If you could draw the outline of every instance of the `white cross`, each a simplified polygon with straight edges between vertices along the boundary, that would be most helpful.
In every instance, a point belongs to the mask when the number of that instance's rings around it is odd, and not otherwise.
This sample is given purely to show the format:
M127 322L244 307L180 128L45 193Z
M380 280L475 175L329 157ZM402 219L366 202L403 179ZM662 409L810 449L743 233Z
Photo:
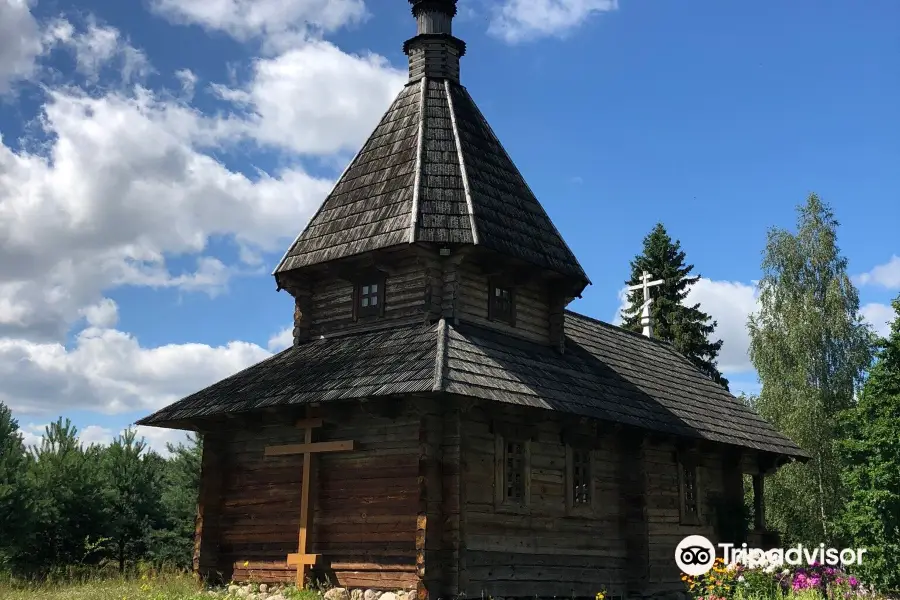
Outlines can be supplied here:
M641 318L641 322L643 329L642 334L647 337L652 337L652 324L650 312L650 306L652 302L650 295L650 288L666 283L662 279L651 281L652 275L645 271L643 271L638 284L630 286L628 291L643 290L643 301Z

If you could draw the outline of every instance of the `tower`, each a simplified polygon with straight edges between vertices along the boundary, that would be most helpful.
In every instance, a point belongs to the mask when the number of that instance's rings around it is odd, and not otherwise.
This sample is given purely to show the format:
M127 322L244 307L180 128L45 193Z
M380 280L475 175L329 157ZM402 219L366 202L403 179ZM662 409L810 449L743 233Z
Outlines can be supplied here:
M405 42L404 51L409 58L409 80L392 103L373 132L274 271L278 288L288 290L296 300L294 338L295 346L312 338L412 322L432 322L442 318L490 325L506 333L562 347L563 308L589 284L587 276L460 81L460 58L465 54L466 44L451 33L457 0L410 0L417 34Z

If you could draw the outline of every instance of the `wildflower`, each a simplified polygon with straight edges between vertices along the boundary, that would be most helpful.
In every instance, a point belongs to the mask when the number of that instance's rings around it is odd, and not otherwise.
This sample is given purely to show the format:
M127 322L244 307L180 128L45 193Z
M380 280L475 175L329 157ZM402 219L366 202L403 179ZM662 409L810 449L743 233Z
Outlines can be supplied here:
M855 577L851 576L850 576L848 580L849 586L850 584L851 589L855 589L859 586L859 582Z

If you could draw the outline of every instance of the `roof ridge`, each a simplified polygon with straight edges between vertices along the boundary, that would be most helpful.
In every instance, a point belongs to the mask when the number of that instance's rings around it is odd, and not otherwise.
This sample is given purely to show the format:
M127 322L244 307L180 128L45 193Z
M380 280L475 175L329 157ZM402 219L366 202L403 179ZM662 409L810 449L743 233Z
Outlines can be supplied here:
M442 316L438 323L437 332L437 345L434 372L434 382L432 391L437 392L443 391L447 364L446 357L448 335L447 332L448 325L445 318Z
M417 139L415 171L413 187L413 196L411 201L409 235L409 243L415 243L416 239L416 229L418 221L419 201L421 182L422 161L425 124L425 109L427 89L427 78L423 75L419 81L420 88L419 121Z
M464 155L451 92L451 84L449 79L444 79L444 85L453 134L457 151L461 176L467 208L469 213L469 222L472 235L473 244L478 246L479 240L474 212L474 206L470 190L469 180L464 159Z

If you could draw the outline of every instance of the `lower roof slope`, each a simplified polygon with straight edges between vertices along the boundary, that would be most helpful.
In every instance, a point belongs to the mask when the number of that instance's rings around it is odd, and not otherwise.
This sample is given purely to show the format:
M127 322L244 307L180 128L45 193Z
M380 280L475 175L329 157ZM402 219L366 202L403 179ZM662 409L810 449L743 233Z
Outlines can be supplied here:
M422 77L403 88L385 114L380 123L275 269L275 274L409 242L430 242L442 244L477 244L538 267L588 283L587 276L468 93L459 83Z
M561 354L553 348L466 323L407 326L379 331L311 341L299 347L290 348L138 421L139 425L182 426L192 420L271 407L412 393L443 392L570 413L679 436L697 438L795 457L806 457L807 453L721 387L703 375L671 346L569 311L566 315L566 352Z

